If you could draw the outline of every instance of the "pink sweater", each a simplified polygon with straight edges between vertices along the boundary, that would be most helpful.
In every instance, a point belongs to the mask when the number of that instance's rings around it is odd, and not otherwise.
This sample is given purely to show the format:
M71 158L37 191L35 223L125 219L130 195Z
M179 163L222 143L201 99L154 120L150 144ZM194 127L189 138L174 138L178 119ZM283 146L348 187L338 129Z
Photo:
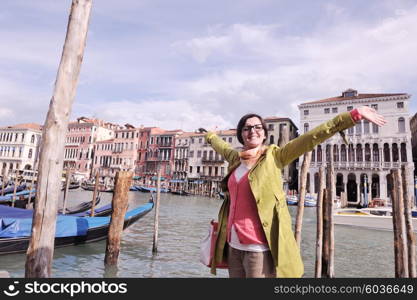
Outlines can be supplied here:
M232 224L234 225L239 239L240 243L245 244L268 244L259 217L255 200L249 184L248 176L248 172L238 181L236 181L235 173L230 175L228 182L228 188L230 196L230 206L227 229L228 242L230 238Z

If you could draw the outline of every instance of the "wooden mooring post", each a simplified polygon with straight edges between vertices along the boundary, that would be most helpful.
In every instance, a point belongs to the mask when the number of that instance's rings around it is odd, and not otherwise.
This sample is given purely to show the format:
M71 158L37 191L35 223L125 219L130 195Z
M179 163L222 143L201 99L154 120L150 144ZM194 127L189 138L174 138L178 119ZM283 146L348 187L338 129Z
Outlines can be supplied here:
M304 154L304 159L301 167L300 182L300 191L299 196L297 213L295 227L295 238L297 243L300 249L301 243L301 235L303 219L305 198L307 186L307 174L309 170L312 155L311 151Z
M394 236L394 245L395 273L395 277L400 278L405 278L409 277L408 260L408 252L407 241L406 226L404 212L404 206L403 189L401 172L399 169L391 170L391 174L393 179L392 201L392 216Z
M403 187L404 203L405 227L406 225L407 243L408 264L409 276L411 278L416 278L416 242L412 220L413 196L409 192L408 184L407 184L411 177L410 169L403 165L401 170Z
M99 181L100 175L98 170L96 173L95 179L95 183L94 187L92 203L91 212L91 213L92 218L95 214L95 211L96 201L98 193Z
M32 233L27 252L25 268L25 276L32 278L50 277L53 257L58 202L61 189L61 177L63 166L65 136L67 131L69 119L74 98L84 52L92 3L92 0L73 0L69 18L65 42L52 97L42 134L42 143L38 169L39 169L35 206L32 225Z
M158 243L159 220L159 215L160 195L160 190L161 172L161 168L162 167L158 166L157 181L157 188L156 197L155 208L154 227L154 231L153 242L152 253L155 254L157 253Z
M62 213L65 214L66 214L66 210L67 198L69 186L70 184L71 172L69 168L67 168L66 173L65 189L64 192L63 204Z
M33 173L32 175L30 187L29 194L28 203L27 201L26 208L29 209L30 209L32 205L31 201L32 197L32 192L34 184L35 178L35 174Z
M323 245L322 268L322 277L330 278L334 277L334 234L333 209L334 199L333 199L335 187L334 169L332 159L327 164L327 171L326 190L325 197L323 201Z
M112 212L107 241L106 246L106 250L105 257L104 261L105 265L116 265L119 257L121 236L123 230L125 214L126 214L128 203L128 193L132 182L133 174L132 172L122 171L116 172L114 192L112 200Z
M325 183L326 179L324 166L319 167L319 187L317 199L317 205L316 209L317 215L317 222L316 245L316 250L315 273L315 277L320 279L322 274L322 270L323 236L323 203L325 199L326 194Z
M2 187L1 196L4 196L5 183L6 177L6 170L7 169L3 168L2 173Z
M18 170L15 170L14 175L15 173L14 185L14 189L12 199L12 207L14 207L15 206L16 196L17 187L19 182L18 179L18 173L17 175Z

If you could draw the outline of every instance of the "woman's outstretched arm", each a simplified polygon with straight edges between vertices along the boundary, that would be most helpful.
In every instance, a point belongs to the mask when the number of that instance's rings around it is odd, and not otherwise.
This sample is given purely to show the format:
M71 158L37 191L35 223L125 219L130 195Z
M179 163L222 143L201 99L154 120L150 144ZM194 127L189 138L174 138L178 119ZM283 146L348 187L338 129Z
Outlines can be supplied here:
M344 130L353 126L362 119L365 119L379 126L384 125L387 121L372 108L366 106L362 106L350 112L342 113L330 120L318 126L304 134L292 140L283 147L276 150L275 157L276 162L280 167L284 167L303 154L312 150L317 145L322 143L336 133Z

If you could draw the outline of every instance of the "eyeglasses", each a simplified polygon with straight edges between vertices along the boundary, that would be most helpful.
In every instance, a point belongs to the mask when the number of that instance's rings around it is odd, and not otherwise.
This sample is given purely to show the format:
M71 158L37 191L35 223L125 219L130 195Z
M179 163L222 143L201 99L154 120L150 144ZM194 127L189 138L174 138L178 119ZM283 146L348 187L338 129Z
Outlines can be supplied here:
M262 124L256 124L254 125L248 125L243 127L243 131L245 132L249 132L253 129L257 132L261 131L262 129L263 131L263 127Z

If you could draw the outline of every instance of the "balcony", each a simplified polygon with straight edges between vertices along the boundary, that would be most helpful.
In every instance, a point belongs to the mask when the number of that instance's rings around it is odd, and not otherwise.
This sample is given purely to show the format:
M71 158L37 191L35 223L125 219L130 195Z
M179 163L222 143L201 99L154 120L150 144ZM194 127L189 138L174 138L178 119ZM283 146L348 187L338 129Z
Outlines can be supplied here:
M223 164L225 160L221 158L220 159L210 158L204 158L203 156L202 161L202 163L215 164Z
M171 143L161 143L157 144L159 147L171 147L174 145Z

